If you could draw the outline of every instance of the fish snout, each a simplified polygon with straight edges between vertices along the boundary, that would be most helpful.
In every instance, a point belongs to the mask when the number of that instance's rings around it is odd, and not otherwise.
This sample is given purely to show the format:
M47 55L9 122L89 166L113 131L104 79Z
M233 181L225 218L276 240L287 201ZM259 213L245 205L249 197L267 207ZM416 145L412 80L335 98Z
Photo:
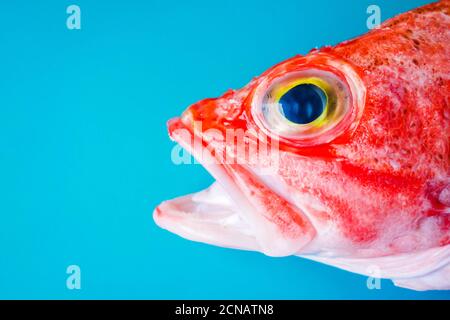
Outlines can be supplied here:
M244 100L248 93L246 90L240 91L229 90L220 97L204 99L188 107L183 113L181 117L184 124L189 127L199 126L201 124L202 129L208 129L213 128L221 130L227 128L240 128L244 126L246 122L241 116L245 108L244 105Z

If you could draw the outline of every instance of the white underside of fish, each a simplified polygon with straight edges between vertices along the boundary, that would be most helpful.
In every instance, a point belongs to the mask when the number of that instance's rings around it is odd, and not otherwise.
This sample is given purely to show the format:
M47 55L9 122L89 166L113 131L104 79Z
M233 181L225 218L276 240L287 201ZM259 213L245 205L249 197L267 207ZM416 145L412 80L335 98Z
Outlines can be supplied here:
M384 278L393 280L395 285L401 287L419 291L432 290L450 290L450 245L447 245L418 252L380 257L359 259L355 258L330 257L309 255L299 255L302 257L336 267L344 270L376 278Z
M216 181L211 187L199 192L191 194L162 203L155 212L155 220L159 226L190 240L231 248L263 252L252 230L242 217L239 207ZM341 269L371 277L391 279L397 286L416 290L441 290L450 289L450 245L415 252L378 257L362 258L355 258L339 256L339 252L316 251L301 252L298 256L333 266ZM158 215L158 210L165 213Z

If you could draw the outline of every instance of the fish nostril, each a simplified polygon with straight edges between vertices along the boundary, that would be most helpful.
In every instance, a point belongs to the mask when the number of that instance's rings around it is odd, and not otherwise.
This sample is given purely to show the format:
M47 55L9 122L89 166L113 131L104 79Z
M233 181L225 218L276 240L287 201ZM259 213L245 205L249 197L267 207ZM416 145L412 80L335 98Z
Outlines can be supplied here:
M219 118L222 118L228 121L232 121L238 117L241 113L242 109L241 104L240 102L234 99L231 99L227 100L219 100L217 104L217 113Z

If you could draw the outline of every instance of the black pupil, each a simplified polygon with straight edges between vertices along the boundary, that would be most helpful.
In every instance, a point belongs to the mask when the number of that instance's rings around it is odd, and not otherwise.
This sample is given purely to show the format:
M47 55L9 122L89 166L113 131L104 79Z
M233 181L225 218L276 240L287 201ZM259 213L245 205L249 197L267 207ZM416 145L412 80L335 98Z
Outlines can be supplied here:
M307 124L317 119L323 112L326 106L326 96L323 90L317 86L312 84L301 84L294 87L287 92L281 97L279 102L282 108L282 112L287 119L297 124Z

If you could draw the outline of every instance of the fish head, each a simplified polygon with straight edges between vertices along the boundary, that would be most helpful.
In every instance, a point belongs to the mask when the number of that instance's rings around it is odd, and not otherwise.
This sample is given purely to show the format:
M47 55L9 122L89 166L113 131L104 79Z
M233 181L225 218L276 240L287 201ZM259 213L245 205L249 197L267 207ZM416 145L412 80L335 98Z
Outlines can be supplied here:
M353 257L374 257L420 250L449 243L449 120L448 97L441 92L449 92L449 65L445 56L435 57L443 71L439 74L429 72L433 65L426 66L421 59L431 52L416 50L414 36L405 31L386 28L374 31L363 37L337 46L314 50L305 56L295 56L271 68L239 90L230 90L218 98L206 99L192 105L179 117L168 121L169 135L199 161L217 181L211 187L203 191L164 202L154 210L154 219L158 225L191 240L227 247L259 251L271 256L314 254ZM403 54L404 62L394 57ZM386 46L386 41L396 45Z

